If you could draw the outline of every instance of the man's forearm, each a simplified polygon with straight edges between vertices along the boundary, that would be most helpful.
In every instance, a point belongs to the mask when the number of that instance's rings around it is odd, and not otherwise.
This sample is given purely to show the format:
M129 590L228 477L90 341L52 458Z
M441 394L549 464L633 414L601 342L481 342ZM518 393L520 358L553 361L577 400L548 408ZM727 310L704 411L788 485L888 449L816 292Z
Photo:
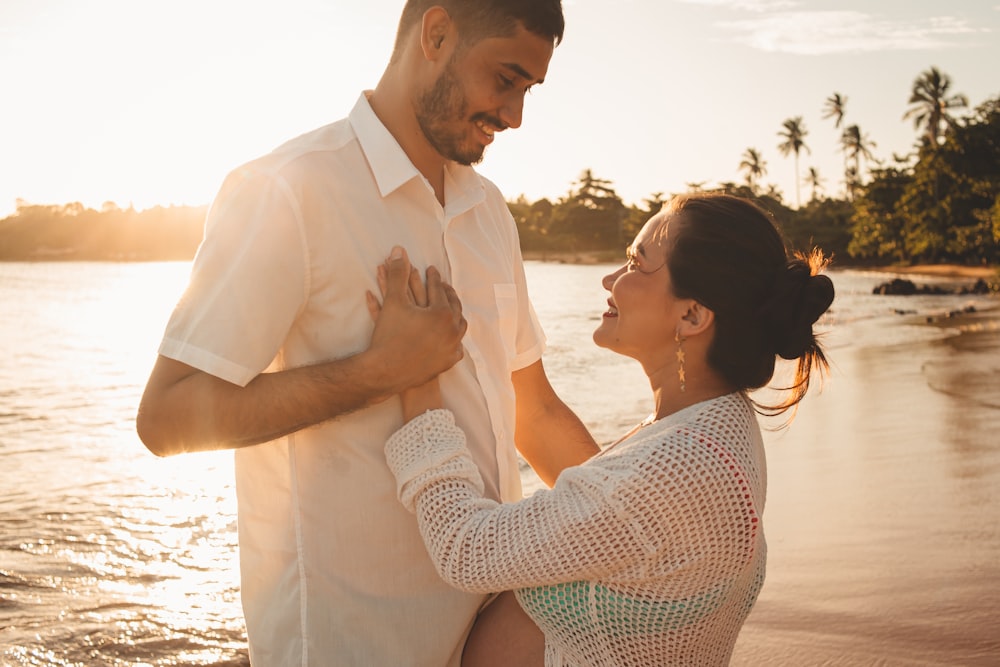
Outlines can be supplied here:
M545 483L552 486L563 469L582 463L600 451L596 443L582 422L570 408L554 393L540 361L512 374L516 398L516 418L515 441L518 450Z
M456 293L442 282L436 269L428 268L426 297L416 304L411 285L423 288L419 274L411 267L403 249L395 249L388 263L377 271L384 294L381 306L374 295L368 294L368 306L376 324L367 350L343 359L271 373L261 373L243 388L164 356L158 358L140 404L136 427L142 441L152 452L162 456L191 451L238 448L263 443L376 403L409 388L423 384L450 368L463 356L462 339L467 328Z
M564 468L581 464L600 451L596 443L580 419L566 406L560 400L558 405L549 405L541 410L528 422L523 424L519 421L516 430L515 439L518 450L546 485L552 486Z
M145 445L157 455L164 456L185 452L240 448L266 442L371 405L399 391L385 374L373 366L372 360L363 353L342 360L259 375L243 388L171 360L160 357L137 414L137 430Z

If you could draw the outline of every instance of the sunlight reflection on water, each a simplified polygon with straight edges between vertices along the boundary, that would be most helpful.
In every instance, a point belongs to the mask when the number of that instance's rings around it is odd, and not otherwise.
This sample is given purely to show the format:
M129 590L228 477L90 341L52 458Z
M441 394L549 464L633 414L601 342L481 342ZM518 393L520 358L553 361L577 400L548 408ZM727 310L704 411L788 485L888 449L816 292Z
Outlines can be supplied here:
M0 328L0 346L17 354L18 363L0 369L0 395L5 397L0 417L0 498L5 510L0 523L0 644L6 647L4 665L176 664L173 659L186 655L184 664L222 664L245 657L236 563L235 508L230 453L222 452L160 461L145 451L134 434L134 412L170 310L185 285L188 263L112 264L0 264L0 291L16 325Z
M186 283L189 262L136 264L0 264L0 300L7 311L0 338L9 362L0 366L0 636L0 663L15 665L243 665L247 664L237 568L235 502L231 453L222 452L158 459L145 451L134 433L135 409L171 309ZM600 278L613 267L528 263L526 269L538 314L550 341L544 364L557 391L604 444L612 441L652 410L648 385L637 363L595 347L590 337L607 305ZM916 319L941 306L941 301L873 299L869 291L878 278L862 275L837 276L838 300L827 323L835 350L952 334L945 329L906 324L893 308L917 309ZM930 386L963 387L955 371L957 355L932 359L924 369ZM978 360L983 374L977 395L982 397L997 386L986 376L1000 369ZM824 448L816 442L807 465L823 465ZM541 484L525 469L527 492ZM955 345L976 346L975 336L962 336ZM995 321L984 320L962 326L995 327Z

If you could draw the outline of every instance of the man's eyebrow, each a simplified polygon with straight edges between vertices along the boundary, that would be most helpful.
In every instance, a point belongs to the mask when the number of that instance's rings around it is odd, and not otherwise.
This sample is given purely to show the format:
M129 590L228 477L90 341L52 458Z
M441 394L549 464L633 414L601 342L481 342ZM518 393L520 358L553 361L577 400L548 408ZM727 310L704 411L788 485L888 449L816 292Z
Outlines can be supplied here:
M534 76L517 63L502 63L504 67L508 68L524 79L535 82L535 84L540 84L544 82L544 79L540 79L536 81Z

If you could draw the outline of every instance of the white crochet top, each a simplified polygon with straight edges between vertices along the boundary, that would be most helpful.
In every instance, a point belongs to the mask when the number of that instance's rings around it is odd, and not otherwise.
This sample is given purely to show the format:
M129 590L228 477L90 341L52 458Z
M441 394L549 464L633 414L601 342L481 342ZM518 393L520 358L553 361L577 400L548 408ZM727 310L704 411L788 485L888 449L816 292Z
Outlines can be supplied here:
M397 479L400 501L417 515L422 537L441 577L452 585L471 592L492 592L513 589L521 605L546 636L545 666L715 666L728 664L739 631L763 586L766 548L761 522L766 486L765 460L759 427L748 399L740 392L696 404L645 427L581 465L564 470L553 487L516 503L502 504L483 498L481 477L465 449L464 436L448 410L432 410L410 421L386 442L387 461Z

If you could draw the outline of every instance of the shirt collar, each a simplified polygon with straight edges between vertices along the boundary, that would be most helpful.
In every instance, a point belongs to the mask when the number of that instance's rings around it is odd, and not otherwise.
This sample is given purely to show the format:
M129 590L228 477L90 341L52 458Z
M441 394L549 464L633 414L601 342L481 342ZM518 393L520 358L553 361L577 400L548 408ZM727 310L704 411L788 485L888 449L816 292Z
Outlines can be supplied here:
M381 195L385 197L412 179L422 177L398 143L374 112L368 100L369 91L364 91L349 115L349 121L358 139L361 148L370 166ZM485 189L474 169L450 161L446 166L446 195L450 209L453 204L459 204L461 208L466 209L485 199Z

